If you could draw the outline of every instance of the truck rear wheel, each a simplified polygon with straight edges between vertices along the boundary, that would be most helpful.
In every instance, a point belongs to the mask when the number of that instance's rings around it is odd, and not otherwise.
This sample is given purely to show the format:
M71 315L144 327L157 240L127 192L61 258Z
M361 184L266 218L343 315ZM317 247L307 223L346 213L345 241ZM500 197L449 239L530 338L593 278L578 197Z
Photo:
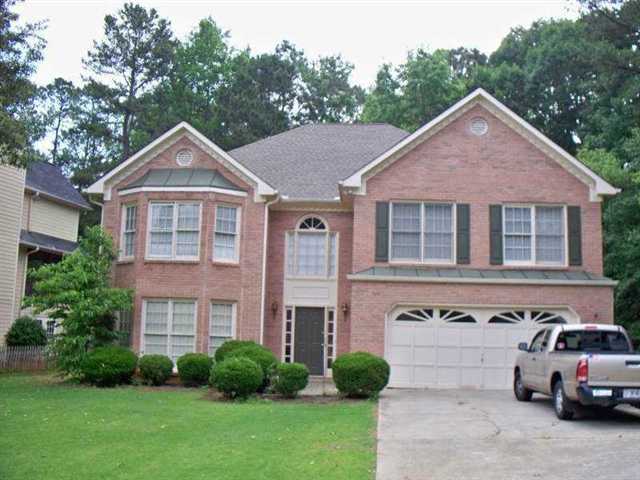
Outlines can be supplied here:
M574 415L574 408L573 402L566 397L563 386L563 382L559 380L554 384L553 393L553 399L554 409L557 416L560 420L571 420Z
M517 400L523 402L527 402L531 401L533 391L532 391L524 386L520 372L516 370L514 377L514 393Z

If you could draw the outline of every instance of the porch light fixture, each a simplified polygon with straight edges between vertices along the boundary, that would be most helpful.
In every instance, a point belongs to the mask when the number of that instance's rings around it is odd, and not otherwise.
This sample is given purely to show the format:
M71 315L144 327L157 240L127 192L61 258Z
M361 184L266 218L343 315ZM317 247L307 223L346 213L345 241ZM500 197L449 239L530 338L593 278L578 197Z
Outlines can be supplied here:
M341 309L344 315L348 314L349 310L349 304L346 302L345 302L341 305Z
M274 300L271 304L271 308L272 314L275 316L277 314L279 307L277 300Z

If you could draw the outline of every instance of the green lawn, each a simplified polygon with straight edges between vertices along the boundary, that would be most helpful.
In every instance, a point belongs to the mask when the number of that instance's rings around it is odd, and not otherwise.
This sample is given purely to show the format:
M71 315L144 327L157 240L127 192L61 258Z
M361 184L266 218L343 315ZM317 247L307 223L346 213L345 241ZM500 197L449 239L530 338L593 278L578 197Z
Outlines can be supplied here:
M0 375L0 480L115 479L291 479L373 479L375 459L375 403L366 401L325 404L293 402L250 401L246 403L221 403L206 399L206 390L169 390L153 391L140 387L99 389L61 384L48 376Z

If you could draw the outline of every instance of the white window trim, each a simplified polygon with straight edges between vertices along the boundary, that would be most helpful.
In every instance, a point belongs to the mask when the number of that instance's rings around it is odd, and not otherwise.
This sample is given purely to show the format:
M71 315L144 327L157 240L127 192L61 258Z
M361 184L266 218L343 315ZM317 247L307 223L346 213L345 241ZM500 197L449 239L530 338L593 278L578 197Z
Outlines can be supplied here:
M211 338L215 335L212 335L212 327L213 305L232 305L232 316L231 339L237 339L237 302L233 301L215 300L211 300L209 303L209 315L207 345L207 352L211 351Z
M150 201L147 207L147 223L145 259L149 260L166 261L170 262L175 261L200 261L200 247L202 231L202 202L194 201ZM173 205L172 243L172 252L170 256L150 255L151 245L152 205ZM197 255L193 256L176 256L177 241L178 207L180 205L198 205L198 239L197 243L198 251Z
M121 222L120 237L119 260L131 260L135 258L136 248L137 239L139 230L138 223L138 205L135 203L131 203L127 204L123 204L121 207ZM135 223L135 229L133 230L134 236L134 240L133 255L125 255L125 233L130 233L126 231L127 209L132 207L136 208Z
M242 207L236 204L221 203L217 203L214 208L213 231L211 247L212 245L212 261L219 263L238 264L240 261L240 240L242 228L241 225L242 215L241 211ZM228 207L236 209L236 221L235 246L235 255L233 259L221 258L217 258L215 255L215 242L217 233L216 228L218 206Z
M503 265L514 266L538 266L561 267L568 267L568 225L567 206L562 204L525 204L511 203L502 205L502 245ZM561 207L563 211L563 226L564 242L563 262L538 262L536 258L536 207ZM513 208L530 208L531 214L531 260L527 261L515 261L506 259L506 208Z
M389 201L389 211L388 256L390 264L408 264L431 265L453 265L457 264L457 205L455 202L437 201L402 200ZM393 205L402 203L415 204L420 204L420 260L412 259L393 258L392 253L393 215ZM450 205L452 209L452 255L451 260L427 259L424 258L424 237L425 205Z
M339 232L330 231L328 228L324 230L291 230L285 232L285 247L284 264L285 278L291 279L332 280L338 278L339 262L339 241L340 243ZM301 275L297 274L298 234L306 234L304 233L325 234L325 245L326 259L324 267L325 271L325 275ZM330 251L330 236L334 234L336 239L335 250L335 258L336 262L334 274L329 276L331 258ZM289 255L287 237L290 234L294 236L293 259L293 274L289 273Z
M167 351L167 356L171 358L172 354L170 339L172 335L173 317L174 311L173 306L174 302L194 302L194 323L193 346L193 352L196 352L196 347L198 335L198 301L194 299L181 299L177 298L173 299L161 298L144 298L142 306L141 317L140 354L141 356L145 354L144 344L145 340L145 330L147 307L147 302L168 302L167 335L166 333Z

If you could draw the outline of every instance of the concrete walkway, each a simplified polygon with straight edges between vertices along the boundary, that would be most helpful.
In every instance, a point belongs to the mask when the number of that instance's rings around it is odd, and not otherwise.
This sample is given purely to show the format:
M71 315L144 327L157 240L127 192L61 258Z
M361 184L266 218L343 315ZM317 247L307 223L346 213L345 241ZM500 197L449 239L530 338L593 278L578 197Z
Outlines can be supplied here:
M508 391L416 390L386 390L381 397L379 410L377 480L463 480L543 479L582 480L586 479L633 480L640 478L640 411L626 407L601 415L592 414L570 422L561 422L556 418L549 398L535 395L531 403L518 403Z

